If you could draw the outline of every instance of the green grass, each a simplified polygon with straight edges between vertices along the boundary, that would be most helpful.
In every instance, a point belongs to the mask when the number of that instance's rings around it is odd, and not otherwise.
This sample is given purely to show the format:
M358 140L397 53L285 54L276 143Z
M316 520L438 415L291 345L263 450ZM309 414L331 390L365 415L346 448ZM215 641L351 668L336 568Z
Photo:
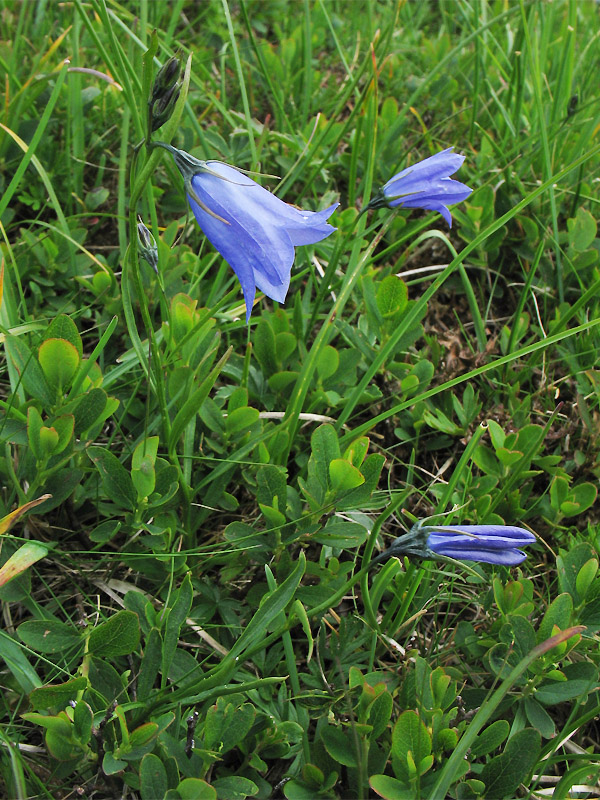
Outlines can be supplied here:
M368 0L149 2L5 3L0 3L0 65L5 76L0 114L0 261L2 265L0 435L0 592L4 623L0 646L0 794L14 798L55 797L81 785L87 794L152 798L449 798L580 797L575 785L597 783L600 586L596 500L600 463L600 347L599 130L596 6L591 2L372 2ZM181 176L165 150L147 148L148 97L158 69L177 53L182 63L181 91L171 118L152 138L245 169L286 202L314 211L341 203L331 219L338 231L315 246L298 247L285 306L259 295L248 326L239 281L199 229L187 206ZM445 523L518 525L535 531L539 539L517 569L469 562L393 559L369 569L370 559L415 522L434 515ZM456 177L475 191L453 210L452 230L434 213L407 209L360 212L392 174L451 145L467 158ZM158 276L140 256L138 217L158 242Z

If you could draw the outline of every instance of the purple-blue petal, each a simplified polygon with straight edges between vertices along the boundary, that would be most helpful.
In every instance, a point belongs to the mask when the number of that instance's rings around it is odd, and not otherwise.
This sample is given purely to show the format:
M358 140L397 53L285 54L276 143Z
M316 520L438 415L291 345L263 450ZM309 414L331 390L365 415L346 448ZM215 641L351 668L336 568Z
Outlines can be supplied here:
M384 186L382 190L389 207L422 208L440 213L451 227L452 219L447 205L461 202L473 192L468 186L449 177L464 163L464 156L452 152L451 147L407 168L391 178Z
M248 322L254 298L256 286L268 296L279 302L283 302L289 287L291 269L295 256L294 245L314 244L328 236L336 229L326 221L338 204L319 212L301 211L282 201L248 177L226 164L216 161L208 161L205 171L200 171L191 178L192 188L197 198L212 214L205 210L188 194L188 199L196 220L209 240L231 266L241 283L246 305Z
M522 562L526 556L519 548L535 542L535 536L529 531L520 527L496 525L454 525L450 526L430 526L426 545L436 554L455 558L499 564L511 566Z
M481 543L491 547L516 547L525 546L536 541L535 535L528 530L517 526L495 525L457 525L427 526L431 537L442 538L452 541L468 541L474 544Z
M384 185L383 189L386 195L392 195L397 193L394 184L401 182L414 182L427 183L446 178L458 170L465 160L465 156L453 152L453 148L448 148L434 155L406 168L394 176Z
M523 562L527 556L524 552L515 548L501 549L486 549L482 547L470 547L446 546L438 549L436 548L434 552L440 555L460 560L467 560L494 564L508 566L514 566Z

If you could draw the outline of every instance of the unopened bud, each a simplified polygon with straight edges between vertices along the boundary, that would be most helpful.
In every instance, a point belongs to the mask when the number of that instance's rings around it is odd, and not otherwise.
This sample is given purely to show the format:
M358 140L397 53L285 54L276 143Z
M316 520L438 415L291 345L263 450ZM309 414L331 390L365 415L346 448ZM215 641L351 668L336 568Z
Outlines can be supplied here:
M137 227L139 254L154 270L158 275L158 251L156 242L152 234L139 217L139 221Z
M180 85L176 83L164 95L154 102L151 111L151 128L152 133L166 123L172 114L176 103L180 93Z
M179 77L181 66L180 60L177 56L173 56L163 65L157 74L154 83L150 100L151 103L164 96L174 85L177 81Z

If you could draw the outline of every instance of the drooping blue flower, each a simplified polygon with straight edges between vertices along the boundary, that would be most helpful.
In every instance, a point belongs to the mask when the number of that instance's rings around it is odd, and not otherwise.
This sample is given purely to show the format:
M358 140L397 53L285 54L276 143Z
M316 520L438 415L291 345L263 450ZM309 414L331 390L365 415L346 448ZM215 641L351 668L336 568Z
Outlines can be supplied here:
M153 143L170 150L184 178L189 204L199 225L209 240L233 269L241 284L246 306L246 322L249 320L257 287L273 300L283 303L288 290L296 246L314 244L324 239L336 230L327 220L339 204L335 204L324 210L315 212L298 209L284 202L230 165L217 161L201 161L180 150L161 143Z
M466 158L454 152L452 146L409 167L408 167L390 179L379 191L366 208L395 207L418 208L436 211L442 215L451 228L452 220L448 205L463 201L472 193L472 189L460 182L448 177L458 170Z
M408 533L396 538L389 548L374 558L371 563L376 563L392 556L413 555L427 559L434 559L439 556L462 560L478 561L507 566L519 565L527 556L519 548L535 542L535 536L527 530L519 527L498 525L428 525L419 522L414 525Z

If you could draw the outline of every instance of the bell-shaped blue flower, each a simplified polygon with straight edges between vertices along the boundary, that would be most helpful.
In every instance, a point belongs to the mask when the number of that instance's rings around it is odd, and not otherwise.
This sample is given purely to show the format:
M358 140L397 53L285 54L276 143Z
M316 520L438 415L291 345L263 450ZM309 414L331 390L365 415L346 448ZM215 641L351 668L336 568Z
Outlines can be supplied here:
M298 209L284 202L250 178L233 167L218 161L200 161L181 150L156 142L170 151L184 178L189 204L199 225L208 239L233 269L241 284L246 305L246 321L249 320L257 287L273 300L282 303L287 295L296 246L315 244L337 230L326 221L337 207L337 203L322 211L315 212Z
M436 211L442 215L451 228L453 219L447 206L463 201L472 193L472 189L460 182L448 177L458 170L466 158L453 152L453 148L448 148L403 170L388 181L371 201L366 208L395 207L417 208Z
M527 556L520 548L535 542L535 536L527 530L519 527L498 525L428 525L419 522L412 527L410 531L394 540L389 548L374 558L371 563L376 563L392 556L415 555L422 558L433 559L439 556L462 560L478 561L507 566L519 565Z

